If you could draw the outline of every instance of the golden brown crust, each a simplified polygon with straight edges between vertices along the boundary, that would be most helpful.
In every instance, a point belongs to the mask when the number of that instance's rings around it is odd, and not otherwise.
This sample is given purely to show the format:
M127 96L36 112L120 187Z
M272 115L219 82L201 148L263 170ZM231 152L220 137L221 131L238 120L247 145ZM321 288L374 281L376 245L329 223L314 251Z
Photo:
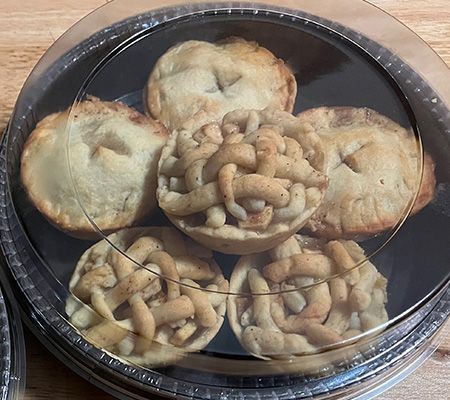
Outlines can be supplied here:
M106 233L131 225L142 219L151 212L155 204L154 196L146 194L133 194L143 180L151 186L156 186L156 171L154 178L141 168L147 164L149 168L156 168L157 157L168 136L168 132L162 124L143 115L121 103L111 102L103 102L95 98L79 103L76 110L72 112L73 121L70 142L72 172L85 207L96 224ZM52 224L74 236L84 238L98 238L94 228L78 206L75 191L71 184L71 178L67 167L66 148L67 135L65 130L70 110L53 114L40 121L25 143L21 158L21 180L30 199L37 208ZM102 186L103 181L102 176L106 173L111 178L135 173L135 181L131 180L129 191L136 200L119 199L111 204L116 206L122 202L123 206L129 208L115 212L107 207L106 197L119 188ZM154 162L145 161L140 166L142 173L127 169L138 159L141 146L147 157L155 157ZM108 135L117 139L118 143L105 143L101 137ZM89 198L97 196L98 204L95 209L90 209ZM83 198L83 192L85 183L92 186ZM86 148L80 148L79 138L86 143ZM105 203L105 210L101 210L101 203ZM94 187L98 179L98 190ZM128 189L125 181L124 190ZM97 134L99 142L95 143ZM86 137L82 136L87 133L91 133Z
M420 149L413 135L387 117L367 108L341 107L320 107L302 112L297 116L302 122L311 124L324 143L325 155L323 164L312 164L329 176L330 184L323 203L315 215L308 223L307 228L316 235L332 238L352 238L369 236L390 228L400 222L410 206L419 184L420 170ZM412 212L416 212L432 200L435 183L432 159L426 154L425 159L423 180L420 192Z
M77 115L89 116L87 115L96 116L104 115L108 116L112 113L117 113L135 123L146 127L151 126L153 130L152 133L166 139L169 134L163 125L157 121L154 120L121 102L116 101L112 102L106 101L102 101L98 98L94 96L88 96L87 101L79 102L73 116L76 120Z
M212 257L212 252L184 237L174 228L164 227L124 229L95 244L84 253L77 264L69 285L73 297L67 300L66 310L72 323L86 335L89 340L119 356L140 364L153 367L171 364L187 353L201 350L213 339L222 326L226 309L226 296L228 284ZM114 249L112 245L128 255L132 262ZM201 289L207 288L211 293Z
M347 344L350 338L359 339L364 332L370 334L384 328L383 324L387 322L388 317L385 307L387 281L365 257L364 252L355 242L346 240L330 241L295 235L268 252L241 257L235 267L230 280L230 292L242 294L228 296L227 316L231 327L237 338L246 350L258 358L269 359L290 359L294 360L295 356L318 352L331 346Z
M208 124L199 129L194 128L175 131L162 151L158 169L158 188L157 195L160 206L172 222L187 234L207 247L226 253L249 254L265 250L284 240L306 223L319 205L327 186L327 178L312 168L306 158L320 158L320 141L315 134L290 114L282 111L265 109L261 111L249 110L235 110L224 117L222 125Z
M170 221L194 240L200 243L204 246L226 254L250 254L259 251L265 251L273 247L274 243L278 243L287 239L292 233L291 231L274 233L264 234L248 232L244 235L236 229L224 229L220 232L207 229L197 229L184 223L182 219L166 214ZM297 230L294 227L293 231Z
M161 56L151 74L146 89L146 103L150 115L160 120L170 129L180 128L188 119L195 118L202 125L222 118L225 113L240 108L250 108L261 109L270 107L292 112L297 91L297 85L293 75L281 59L277 59L270 51L254 43L235 36L215 43L196 41L187 41L174 46Z
M424 153L422 178L419 191L415 201L411 212L414 214L418 212L423 208L429 203L431 202L434 196L436 185L435 168L435 164L431 156L427 153Z

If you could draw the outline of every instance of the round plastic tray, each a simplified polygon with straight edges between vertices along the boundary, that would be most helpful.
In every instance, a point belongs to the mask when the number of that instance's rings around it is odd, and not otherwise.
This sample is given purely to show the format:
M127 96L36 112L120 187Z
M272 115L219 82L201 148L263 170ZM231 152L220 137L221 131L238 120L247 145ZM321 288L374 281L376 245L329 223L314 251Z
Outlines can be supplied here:
M450 75L443 62L414 35L386 14L363 2L344 1L339 7L353 11L353 18L345 17L333 6L326 8L306 1L290 2L191 3L173 2L162 4L133 0L114 2L103 7L75 26L50 49L27 80L19 98L0 152L0 239L7 263L7 277L18 297L29 326L45 345L77 372L120 398L144 398L154 393L181 398L276 398L280 399L349 397L376 395L403 377L429 355L444 332L442 328L450 312L449 272L450 250L448 246L450 209L449 197L450 131L449 93L439 85L441 77ZM434 201L419 214L405 221L406 215L398 221L398 228L362 243L371 260L388 279L388 322L374 335L362 337L359 342L314 355L305 355L292 362L288 373L274 373L269 363L252 358L236 341L227 323L208 347L173 366L151 370L95 346L71 325L65 312L66 299L70 296L68 282L78 259L93 243L69 237L49 224L29 202L20 182L20 157L25 140L40 120L50 113L63 110L90 94L105 100L119 100L143 112L142 88L156 59L175 42L194 38L213 41L232 34L256 40L290 63L294 70L303 70L302 63L314 65L310 75L297 74L299 96L295 112L325 104L371 107L419 134L425 148L435 159L438 184ZM229 279L235 258L216 254L216 259ZM161 214L144 222L148 226L169 224ZM427 65L407 51L411 47L428 55ZM302 372L302 363L318 365L313 372ZM383 38L377 35L379 25L386 27ZM407 40L401 46L395 41L399 35ZM328 357L326 362L317 362L322 353Z

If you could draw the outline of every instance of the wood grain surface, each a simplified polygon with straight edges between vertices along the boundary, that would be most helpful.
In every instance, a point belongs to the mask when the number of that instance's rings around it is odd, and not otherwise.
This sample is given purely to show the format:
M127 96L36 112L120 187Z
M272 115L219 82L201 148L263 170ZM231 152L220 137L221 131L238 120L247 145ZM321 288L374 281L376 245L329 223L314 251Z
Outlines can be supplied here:
M90 11L106 2L101 0L0 0L0 132L4 129L19 91L26 78L37 61L46 50L65 30ZM55 359L28 331L26 335L27 353L27 381L25 399L94 400L110 399L111 397L77 376L64 365ZM418 34L450 65L450 0L374 0L371 2L392 14ZM407 379L378 398L387 400L402 399L412 400L417 399L450 399L450 337L447 337L432 357Z

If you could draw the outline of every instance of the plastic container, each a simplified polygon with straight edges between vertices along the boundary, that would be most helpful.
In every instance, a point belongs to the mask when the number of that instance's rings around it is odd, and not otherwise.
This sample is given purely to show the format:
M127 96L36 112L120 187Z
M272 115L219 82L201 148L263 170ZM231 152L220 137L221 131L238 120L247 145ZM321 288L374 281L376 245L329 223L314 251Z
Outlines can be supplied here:
M345 1L333 6L305 1L213 3L172 1L164 3L134 0L109 3L79 22L51 47L36 67L22 89L1 148L0 180L2 228L0 238L8 267L6 272L31 329L50 350L78 373L119 398L144 398L154 394L184 398L348 398L376 395L402 379L432 353L445 333L444 325L450 312L449 263L449 199L450 93L444 82L450 73L444 63L413 33L386 14L365 2ZM294 113L322 105L368 107L392 119L415 135L417 157L421 162L423 149L432 156L436 165L437 185L433 201L415 216L408 215L417 191L389 230L358 242L367 255L355 262L348 274L329 273L315 281L305 281L264 294L244 284L220 289L219 281L204 283L202 291L192 283L144 265L125 251L135 238L125 247L99 228L96 215L91 213L76 173L78 160L72 151L78 135L74 128L78 104L90 95L109 101L119 100L143 113L144 87L156 60L170 47L180 41L192 39L214 41L237 35L256 41L284 60L295 74L298 90ZM124 309L118 308L122 322L108 322L96 306L86 308L69 282L79 259L86 250L103 239L103 252L121 251L133 269L151 269L150 274L159 273L163 291L171 285L192 299L199 293L202 298L227 297L227 313L213 334L206 330L207 343L186 353L181 346L157 343L156 348L142 342L133 313L133 299ZM260 355L243 337L229 308L239 307L240 298L247 308L264 298L274 304L289 291L306 294L322 285L332 285L333 278L346 279L353 273L363 273L368 259L387 280L387 303L380 312L384 316L361 332L335 340L320 341L315 337L304 350L292 352L285 347ZM50 114L71 108L71 113L62 137L66 144L66 174L79 206L93 227L90 240L77 239L49 223L28 199L20 178L20 159L25 141L40 120ZM214 252L214 259L226 279L230 279L240 257ZM90 329L104 323L108 333L124 334L121 340L112 344L97 335L97 343ZM159 210L139 224L146 227L173 226ZM135 356L137 345L148 346L148 356ZM190 241L186 251L192 256L202 257ZM81 324L73 315L80 310L88 310ZM414 174L418 180L422 176L423 166L420 161ZM225 302L215 308L220 322ZM383 294L383 279L378 276L379 294ZM171 333L182 328L166 323ZM207 257L203 257L213 270L213 262Z
M0 317L2 326L0 332L1 345L0 349L1 369L1 383L0 390L1 398L6 400L11 399L18 399L22 398L24 390L26 376L25 367L25 347L19 311L13 303L11 305L0 290Z

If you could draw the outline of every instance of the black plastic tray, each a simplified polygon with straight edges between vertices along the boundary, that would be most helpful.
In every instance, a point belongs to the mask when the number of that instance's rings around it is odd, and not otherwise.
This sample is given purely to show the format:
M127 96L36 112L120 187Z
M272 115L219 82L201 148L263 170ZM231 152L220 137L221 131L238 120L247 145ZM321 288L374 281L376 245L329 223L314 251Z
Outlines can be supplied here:
M62 358L71 359L73 369L92 376L106 388L137 398L148 391L194 398L239 397L241 392L248 398L289 398L336 393L360 381L372 378L409 354L412 348L426 342L449 315L447 287L449 280L450 249L448 245L450 234L449 179L450 113L426 82L392 53L366 38L342 26L302 12L290 15L282 10L222 10L218 4L216 12L197 12L169 9L129 19L99 32L74 48L47 70L43 76L27 85L18 103L0 152L0 239L9 268L9 277L18 292L23 293L22 303L36 334ZM106 99L121 99L138 108L142 108L140 91L154 62L160 54L177 41L192 38L215 40L234 34L256 40L287 61L295 69L304 71L302 55L316 49L317 67L297 76L300 92L295 111L319 105L351 105L372 107L407 127L418 128L426 147L437 162L438 191L436 199L424 211L406 222L399 232L373 261L390 280L388 313L396 318L394 327L372 349L351 364L345 363L329 377L293 376L240 379L231 376L191 371L176 366L156 371L128 365L91 345L63 318L68 281L76 259L91 243L70 238L50 226L28 202L19 182L20 153L26 138L40 119L52 112L63 110L72 104L85 80L101 60L103 69L89 82L88 93ZM225 327L206 350L225 357L225 352L243 353L232 333ZM105 78L118 75L129 60L140 56L140 62L126 67L132 70L127 79L119 79L114 86ZM138 32L142 39L132 46L105 57L119 44ZM369 251L377 249L387 238L381 236L362 245ZM220 264L229 266L225 273L231 273L232 258ZM161 216L148 223L165 223ZM317 75L326 77L318 88ZM342 83L351 80L354 85L342 87ZM426 323L432 314L433 324ZM178 15L176 22L169 20Z

